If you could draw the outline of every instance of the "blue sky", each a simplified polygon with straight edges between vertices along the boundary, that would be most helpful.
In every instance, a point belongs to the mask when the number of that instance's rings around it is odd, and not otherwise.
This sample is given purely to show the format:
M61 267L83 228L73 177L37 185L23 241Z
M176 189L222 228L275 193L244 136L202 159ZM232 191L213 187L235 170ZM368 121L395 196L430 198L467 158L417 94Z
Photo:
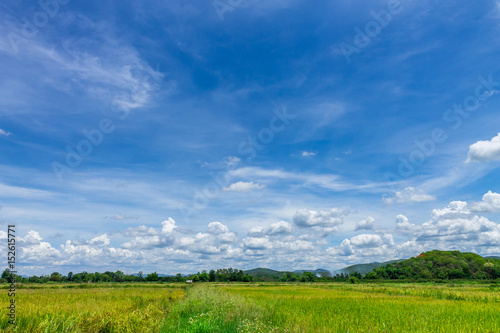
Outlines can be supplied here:
M21 274L113 270L176 273L223 267L292 269L337 268L356 263L406 258L431 249L455 249L487 255L500 255L500 117L500 76L499 55L500 5L497 1L440 3L425 1L352 1L315 4L302 0L252 1L120 1L96 2L54 1L30 2L9 0L0 5L0 89L0 222L5 228L0 237L6 239L7 224L16 224L21 252L18 259Z

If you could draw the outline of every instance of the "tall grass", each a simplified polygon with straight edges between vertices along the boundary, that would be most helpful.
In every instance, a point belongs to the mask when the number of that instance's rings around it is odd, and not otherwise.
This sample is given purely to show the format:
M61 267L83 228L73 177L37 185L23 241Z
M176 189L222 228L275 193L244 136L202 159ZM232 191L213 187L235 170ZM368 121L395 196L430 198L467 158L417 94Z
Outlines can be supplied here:
M183 288L169 288L164 285L155 286L147 285L136 287L123 287L97 285L93 287L75 288L65 288L60 285L41 289L23 288L18 290L16 294L16 304L17 326L9 325L7 316L2 316L0 323L0 331L5 332L102 332L110 333L117 332L159 332L173 303L184 296L185 292ZM0 297L0 304L8 304L7 292L1 292Z
M244 297L228 293L217 286L203 285L195 285L187 290L187 297L177 303L173 308L162 330L164 332L202 333L209 332L225 333L234 332L258 332L267 333L278 332L277 328L273 326L267 317L265 309L251 302L247 301Z

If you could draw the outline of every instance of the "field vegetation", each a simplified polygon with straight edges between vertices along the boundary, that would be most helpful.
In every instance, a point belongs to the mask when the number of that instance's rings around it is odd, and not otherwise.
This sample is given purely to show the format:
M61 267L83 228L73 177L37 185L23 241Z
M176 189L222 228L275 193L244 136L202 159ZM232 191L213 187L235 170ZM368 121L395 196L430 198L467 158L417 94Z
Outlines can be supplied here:
M18 325L13 329L4 317L0 323L1 331L34 332L185 332L189 333L216 332L500 332L500 287L495 284L474 284L356 283L341 283L200 283L191 285L179 284L89 284L26 285L18 290ZM7 301L6 293L1 293L0 298L4 305Z

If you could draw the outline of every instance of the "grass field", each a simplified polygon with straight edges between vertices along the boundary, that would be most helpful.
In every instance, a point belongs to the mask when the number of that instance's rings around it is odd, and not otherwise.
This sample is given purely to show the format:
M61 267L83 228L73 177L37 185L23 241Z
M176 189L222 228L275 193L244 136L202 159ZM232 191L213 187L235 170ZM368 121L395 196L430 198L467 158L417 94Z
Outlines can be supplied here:
M10 326L5 315L0 324L1 331L34 332L239 332L500 332L500 288L487 285L365 284L315 284L215 284L178 285L174 284L88 285L49 285L25 286L17 292L17 329ZM1 290L0 301L6 305L8 300L6 290Z

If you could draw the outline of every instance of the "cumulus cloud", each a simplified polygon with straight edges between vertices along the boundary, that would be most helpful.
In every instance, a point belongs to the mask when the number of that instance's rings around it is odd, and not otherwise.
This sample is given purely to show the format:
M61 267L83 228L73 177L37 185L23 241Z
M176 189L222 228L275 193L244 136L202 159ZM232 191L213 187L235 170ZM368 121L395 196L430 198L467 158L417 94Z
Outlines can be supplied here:
M416 189L413 187L407 187L402 192L397 191L394 197L383 197L383 201L387 204L391 204L411 202L421 202L432 201L436 199L436 197L432 195L424 194L420 194L416 193Z
M284 235L292 233L293 228L291 224L285 221L280 221L280 222L273 224L272 223L267 231L268 236L269 235Z
M50 243L44 242L38 231L30 230L27 235L23 238L19 239L21 245L20 247L21 259L23 263L32 263L39 264L41 260L53 260L57 259L61 257L61 253L56 249L52 247Z
M347 256L354 254L354 251L351 245L351 244L350 240L346 239L342 241L342 242L340 245L341 254Z
M252 227L247 234L248 237L256 237L256 238L260 237L264 237L266 234L266 229L263 227Z
M355 231L364 230L372 230L374 227L374 223L375 219L373 217L369 216L368 218L360 221L356 223Z
M110 240L106 234L103 234L103 235L93 238L89 241L89 244L92 245L101 246L105 246L110 244Z
M280 221L272 224L267 228L261 227L252 227L247 234L248 237L261 238L267 236L279 236L291 234L293 231L293 226L288 222L284 221Z
M419 226L414 226L415 236L415 240L420 244L426 248L438 248L468 250L484 247L498 247L500 244L500 226L485 217L477 215L470 211L467 202L461 201L453 201L447 207L440 209L433 209L430 220Z
M21 241L23 244L28 246L33 245L39 245L42 240L42 238L39 233L33 230L30 230L27 235L23 238L22 237Z
M349 211L341 210L337 208L334 208L329 211L319 211L303 209L298 210L293 217L293 221L297 226L302 227L313 227L317 226L324 227L331 227L338 228L343 222L343 217L349 214Z
M468 158L466 161L467 163L474 162L487 162L496 160L500 160L500 132L498 135L489 141L479 141L473 144L469 147Z
M381 246L385 244L393 245L393 240L392 235L388 234L383 235L373 234L360 234L350 239L350 243L354 246L358 248L372 248Z
M244 241L244 246L249 249L254 250L263 250L267 249L272 248L272 245L268 238L262 238L247 237Z
M124 243L120 246L125 249L147 249L167 247L171 245L175 242L175 232L177 228L175 221L171 218L169 218L162 222L160 231L143 226L133 229L127 229L125 235L136 237L132 240Z
M238 238L235 233L229 231L229 228L225 225L219 222L211 222L208 226L208 232L204 233L200 232L193 237L182 237L173 245L188 251L205 255L214 254L225 253L232 250L232 245L238 243Z
M245 182L239 181L239 182L231 184L230 186L226 187L223 188L223 191L230 192L249 192L253 190L256 190L261 189L265 187L265 185L251 182Z
M500 194L490 191L484 195L481 202L477 202L470 204L470 209L471 211L480 212L499 212L500 210Z
M208 224L209 233L217 235L218 235L230 232L229 231L228 227L219 222L212 222Z
M234 267L249 268L262 266L282 269L301 268L334 268L343 265L411 257L425 250L438 249L453 249L465 251L475 251L481 254L500 254L500 225L475 213L479 211L495 211L498 196L490 190L477 205L461 201L450 202L447 206L433 210L428 220L422 223L411 223L405 215L397 215L395 229L397 237L395 242L391 233L367 232L340 241L319 237L338 230L349 211L335 209L320 211L300 209L293 216L293 222L280 221L264 226L257 226L250 229L245 237L241 238L222 222L211 222L200 232L188 234L182 232L173 219L169 218L156 226L139 226L121 231L118 235L132 238L115 249L108 234L67 242L55 247L43 240L37 231L31 230L19 240L22 262L27 265L57 268L62 265L93 265L100 262L106 270L112 265L122 270L128 267L156 270L167 273L186 272L213 267ZM369 217L357 223L357 230L371 230L375 219ZM0 231L0 239L7 236Z
M396 230L403 232L410 232L414 230L415 226L415 225L410 223L408 218L405 216L401 214L398 214L396 218Z
M176 223L170 216L168 219L162 222L162 228L161 233L164 234L170 234L174 232L176 228L177 228Z

